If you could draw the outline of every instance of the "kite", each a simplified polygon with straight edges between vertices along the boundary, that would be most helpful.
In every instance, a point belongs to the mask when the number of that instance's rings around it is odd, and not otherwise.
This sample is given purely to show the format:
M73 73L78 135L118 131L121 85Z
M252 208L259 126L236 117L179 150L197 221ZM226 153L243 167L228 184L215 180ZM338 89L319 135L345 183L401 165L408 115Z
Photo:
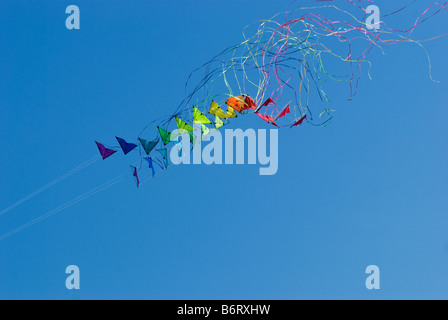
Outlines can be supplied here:
M299 119L298 121L291 125L293 126L290 127L293 127L301 125L303 122L307 117L305 114L304 116Z
M180 118L176 117L176 121L178 129L179 134L181 135L186 133L190 133L194 131L194 128L182 120Z
M95 140L100 155L82 164L0 212L4 214L101 158L108 159L120 148L126 156L137 148L139 142L145 154L134 152L125 159L133 160L132 175L138 187L141 187L140 175L144 167L154 177L156 163L162 170L169 167L169 155L167 145L174 140L173 147L180 147L175 138L181 133L188 133L194 149L196 139L192 125L198 122L204 135L229 125L238 112L244 120L253 117L279 128L288 128L297 132L305 123L317 127L328 126L333 120L335 107L339 102L329 95L327 87L346 92L348 102L357 95L362 77L366 73L371 77L370 70L375 66L369 59L373 51L385 54L387 48L399 44L408 43L424 50L427 57L429 78L433 81L430 56L423 46L425 42L437 39L444 35L443 30L425 39L412 39L415 30L440 13L448 11L448 1L435 2L414 17L409 18L410 26L404 30L398 30L394 15L408 10L408 17L416 12L409 9L416 1L380 16L388 20L368 23L373 0L316 0L313 5L303 5L293 0L291 9L268 20L260 20L243 28L243 40L227 48L188 74L182 99L173 112L150 122L135 139L137 143L129 143L124 139L116 137L120 147L109 148ZM38 218L0 237L1 240L96 193L117 183L124 178L120 175ZM161 137L154 140L145 140L140 136L152 136L157 134ZM277 110L278 105L287 105L284 110ZM211 120L206 116L207 112L215 117ZM145 160L148 164L150 171L142 164ZM226 112L219 106L227 105ZM178 129L178 135L171 132ZM347 6L338 5L343 1Z
M226 113L223 111L216 101L213 100L211 103L210 110L209 108L209 113L218 117L222 119L236 118L237 116L236 112L235 111L232 107L229 106Z
M216 102L216 101L213 100L211 103L210 110L209 108L209 113L216 116L220 118L225 118L225 114L224 112Z
M193 107L193 121L197 123L206 124L211 124L211 121L201 112L195 107Z
M168 168L169 164L168 151L166 148L161 148L163 149L156 149L156 151L160 153L165 162L164 161L165 168Z
M116 138L119 143L121 148L124 154L126 155L137 147L139 145L135 144L126 142L124 139L117 137Z
M233 97L229 98L226 102L227 105L233 109L240 113L243 113L245 109L249 108L248 107L245 101L245 96L241 95L243 96Z
M258 106L256 104L251 97L247 95L245 98L246 109L254 109Z
M269 123L270 123L276 126L277 127L279 127L276 123L274 119L271 116L267 115L260 114L260 113L256 111L257 112L253 112L266 122Z
M171 142L172 138L173 138L171 132L169 132L159 127L158 126L159 133L164 145L166 145Z
M107 159L109 157L115 153L116 153L116 151L105 147L104 145L95 141L96 144L98 148L103 160Z
M275 118L278 119L279 119L285 116L290 113L290 107L289 105Z
M215 116L215 128L218 129L224 126L224 124L222 120L217 116Z
M159 141L159 139L158 138L152 141L144 140L146 139L139 138L140 143L142 146L147 155L149 155L151 152L157 145Z
M431 5L415 20L411 20L411 28L401 31L389 26L394 23L391 19L386 26L381 20L369 25L366 21L372 0L345 0L351 5L352 11L336 6L333 0L318 0L315 6L302 6L294 8L284 15L252 24L243 29L243 41L226 49L190 74L186 83L184 98L174 112L149 124L139 135L158 134L158 139L147 140L139 136L137 139L144 153L140 152L139 164L135 164L133 175L138 181L138 173L142 168L142 159L148 163L153 178L155 174L155 163L163 170L169 167L169 145L178 149L179 154L183 153L182 144L175 138L188 134L193 151L197 144L197 128L204 137L228 124L239 115L245 118L253 116L274 127L296 129L306 123L317 127L329 125L333 119L335 101L331 100L326 90L326 85L341 86L341 90L347 90L349 102L357 95L362 73L365 67L372 68L372 63L367 58L376 49L385 52L386 47L401 43L412 43L422 47L423 40L415 40L410 37L417 27L447 8L448 1ZM139 146L116 137L125 156ZM106 159L117 151L96 142L102 158ZM408 5L382 17L390 17L411 7ZM146 129L156 131L151 133L145 133ZM285 105L280 111L278 105Z
M140 185L140 181L137 168L133 166L130 167L133 168L133 176L135 179L137 185L137 189Z
M260 107L260 108L265 106L269 106L271 104L275 104L275 102L270 98L268 98Z
M149 166L149 167L152 171L152 175L154 179L155 174L155 170L152 158L150 157L145 157L147 158L143 158L148 162Z

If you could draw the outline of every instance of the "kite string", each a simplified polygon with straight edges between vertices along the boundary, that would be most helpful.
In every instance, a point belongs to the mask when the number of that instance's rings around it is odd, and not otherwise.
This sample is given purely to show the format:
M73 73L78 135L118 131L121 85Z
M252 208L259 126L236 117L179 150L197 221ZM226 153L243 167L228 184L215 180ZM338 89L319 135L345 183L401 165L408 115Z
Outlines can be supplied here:
M8 212L23 203L38 195L49 188L66 179L81 170L92 164L101 158L101 156L96 156L71 170L65 174L55 179L46 185L38 189L10 206L0 212L0 216Z
M92 196L114 185L122 180L127 174L123 174L95 188L84 194L79 196L68 202L40 216L9 232L5 234L0 237L0 241L1 241L29 227L54 215L61 211L74 205L79 202Z

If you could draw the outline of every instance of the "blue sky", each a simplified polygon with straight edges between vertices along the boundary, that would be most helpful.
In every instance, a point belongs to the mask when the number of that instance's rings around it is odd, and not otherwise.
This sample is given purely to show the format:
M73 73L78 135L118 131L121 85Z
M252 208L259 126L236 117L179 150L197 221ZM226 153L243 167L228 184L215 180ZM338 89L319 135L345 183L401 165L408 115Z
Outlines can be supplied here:
M0 242L0 298L83 299L264 299L353 298L357 299L424 298L447 298L448 275L447 160L446 135L448 78L446 52L448 45L447 37L424 44L432 59L434 83L429 79L426 55L418 46L406 44L386 48L386 56L376 50L371 56L373 81L364 76L355 101L347 102L348 89L327 88L337 111L332 125L325 127L308 126L279 132L279 170L277 176L258 176L258 166L184 166L171 168L137 190L131 177L65 210ZM173 112L183 97L186 77L194 69L225 48L242 41L241 29L250 23L288 9L289 1L266 0L226 1L4 1L0 1L0 63L1 162L0 205L2 209L98 154L94 140L112 144L115 135L134 140L148 122ZM0 217L1 235L129 170L129 160L119 154L107 161L98 161L63 182ZM389 26L398 29L409 26L431 1L418 1L410 10L385 19ZM425 38L447 32L446 12L421 26L414 38ZM365 268L373 263L381 268L381 291L370 291L365 288ZM68 291L65 287L65 267L74 264L81 268L81 291ZM81 9L81 30L65 29L65 8L74 3ZM269 128L262 121L248 116L231 127ZM404 1L375 1L385 13L396 10Z

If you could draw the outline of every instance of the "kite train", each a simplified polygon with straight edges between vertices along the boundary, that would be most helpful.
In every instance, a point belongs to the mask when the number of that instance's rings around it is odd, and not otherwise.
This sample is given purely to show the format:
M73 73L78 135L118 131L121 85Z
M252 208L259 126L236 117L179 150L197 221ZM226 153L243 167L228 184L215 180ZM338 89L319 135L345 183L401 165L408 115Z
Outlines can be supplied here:
M167 169L169 165L168 147L176 144L175 137L188 133L193 149L196 141L193 124L201 125L203 137L228 124L232 119L242 115L254 115L269 125L279 128L296 128L306 123L317 126L327 125L331 121L334 110L325 89L325 83L335 84L336 82L349 84L349 101L357 94L359 83L364 66L372 67L367 57L375 48L383 52L385 46L402 43L414 43L422 48L422 42L410 38L416 27L447 8L448 1L442 4L434 3L416 18L414 25L407 30L401 31L390 28L380 19L375 25L369 24L373 0L345 0L347 4L357 11L352 13L334 5L332 0L316 0L324 5L297 8L283 15L279 14L270 19L246 27L243 33L245 40L241 43L225 50L191 73L186 84L185 98L172 114L148 125L136 139L139 143L141 159L148 163L153 178L157 168ZM106 159L116 153L118 149L96 142L102 158ZM117 137L121 149L125 155L137 149L138 145ZM148 166L134 165L132 173L139 185L139 171ZM346 73L337 75L328 70L336 64ZM406 10L410 4L382 17L388 18ZM332 18L333 14L345 16L347 20ZM177 128L177 135L171 132Z
M138 159L130 162L130 173L137 187L142 185L142 174L146 173L153 179L159 170L166 170L170 165L170 148L176 148L182 154L182 145L175 139L180 135L186 135L193 150L198 143L198 138L210 136L216 131L228 125L237 117L251 118L263 125L273 128L295 130L304 125L327 126L332 120L335 109L328 91L341 85L347 92L349 101L356 96L362 76L370 76L372 65L368 58L373 51L385 53L385 47L409 42L424 50L423 43L443 36L435 35L430 39L416 40L412 38L417 28L440 13L448 10L447 1L430 5L419 15L412 18L413 24L406 30L394 29L394 16L401 14L412 15L410 8L420 3L415 0L391 13L378 13L373 0L315 0L314 6L298 7L286 13L278 14L268 20L259 21L244 28L242 42L224 50L189 75L185 87L185 96L172 114L150 122L132 141L125 137L110 137L119 144L111 146L99 141L95 141L99 156L89 160L37 190L0 212L0 216L20 205L100 159L108 160L122 153L128 158L138 154ZM2 240L58 212L119 182L124 178L123 174L0 237ZM429 75L431 79L431 62L428 53Z

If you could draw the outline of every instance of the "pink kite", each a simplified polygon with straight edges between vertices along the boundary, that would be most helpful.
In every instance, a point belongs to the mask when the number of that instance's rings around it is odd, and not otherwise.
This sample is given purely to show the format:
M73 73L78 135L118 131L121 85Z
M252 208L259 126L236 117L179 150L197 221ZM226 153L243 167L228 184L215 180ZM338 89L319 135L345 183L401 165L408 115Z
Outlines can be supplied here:
M285 116L290 113L290 106L288 105L283 112L278 115L276 119L278 120L279 119Z
M293 127L298 126L302 124L305 119L307 119L307 116L305 115L301 118L290 127Z

